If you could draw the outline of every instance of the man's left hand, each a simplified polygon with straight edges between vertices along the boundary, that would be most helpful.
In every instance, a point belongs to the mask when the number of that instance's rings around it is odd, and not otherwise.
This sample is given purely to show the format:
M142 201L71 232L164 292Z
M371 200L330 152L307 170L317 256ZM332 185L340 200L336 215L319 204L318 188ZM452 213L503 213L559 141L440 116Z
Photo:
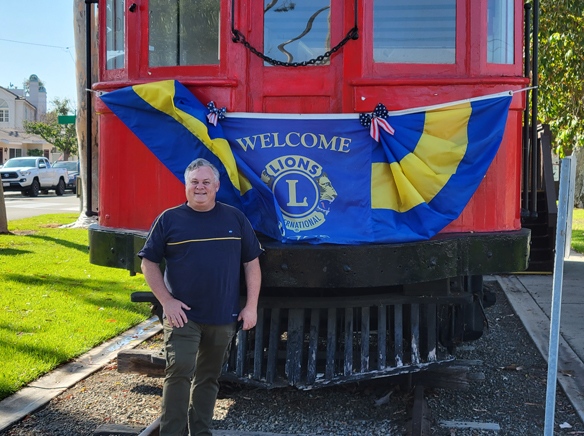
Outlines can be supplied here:
M249 330L256 326L257 320L257 310L249 308L247 306L243 308L238 317L238 321L243 320L243 325L242 330Z

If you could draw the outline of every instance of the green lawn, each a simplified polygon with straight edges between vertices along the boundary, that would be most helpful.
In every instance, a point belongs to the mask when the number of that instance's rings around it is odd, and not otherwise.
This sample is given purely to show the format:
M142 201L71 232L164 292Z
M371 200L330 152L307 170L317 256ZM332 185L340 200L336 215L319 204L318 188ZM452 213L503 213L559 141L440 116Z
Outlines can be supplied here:
M5 398L38 377L148 318L150 314L148 305L132 303L130 297L131 292L148 290L142 275L131 277L127 271L96 266L89 263L88 248L88 233L86 229L58 228L64 224L75 222L77 214L56 214L9 222L9 229L12 235L0 235L0 362L0 399Z
M584 254L584 209L574 209L573 214L572 228L572 232L571 245L574 250L580 253Z

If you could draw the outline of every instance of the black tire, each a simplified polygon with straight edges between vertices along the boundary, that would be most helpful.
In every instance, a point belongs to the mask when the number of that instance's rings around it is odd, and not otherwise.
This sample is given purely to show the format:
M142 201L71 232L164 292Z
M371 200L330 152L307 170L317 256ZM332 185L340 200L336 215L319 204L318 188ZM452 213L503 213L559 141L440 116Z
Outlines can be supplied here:
M65 191L65 183L63 179L61 178L58 183L57 187L55 188L55 192L57 196L63 196L63 195Z
M36 179L35 178L31 184L29 191L29 195L32 197L38 197L40 189L40 184L38 180Z

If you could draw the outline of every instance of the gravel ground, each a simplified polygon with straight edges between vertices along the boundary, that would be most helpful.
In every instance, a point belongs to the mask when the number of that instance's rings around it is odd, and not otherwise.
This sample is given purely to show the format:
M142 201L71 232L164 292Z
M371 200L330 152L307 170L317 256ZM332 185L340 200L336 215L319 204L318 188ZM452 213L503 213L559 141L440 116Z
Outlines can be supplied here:
M469 371L473 374L484 374L484 380L471 381L467 390L427 388L425 392L431 414L431 434L440 436L511 435L537 435L543 433L546 389L547 366L495 281L488 284L497 288L497 304L487 310L489 328L480 340L461 347L456 354L458 358L476 362ZM223 383L215 412L215 429L230 430L235 435L241 432L265 432L290 435L405 435L408 418L408 409L414 397L411 390L396 383L394 378L307 391L299 391L293 388L275 389L270 391ZM4 436L47 435L90 435L101 425L114 423L145 427L158 418L162 379L117 373L115 362L107 367L75 385L40 410L0 434ZM555 435L584 434L584 426L559 386L557 391ZM472 422L475 428L457 428L441 425L441 421ZM160 337L140 345L155 350L160 346ZM501 428L497 431L478 428L495 424Z

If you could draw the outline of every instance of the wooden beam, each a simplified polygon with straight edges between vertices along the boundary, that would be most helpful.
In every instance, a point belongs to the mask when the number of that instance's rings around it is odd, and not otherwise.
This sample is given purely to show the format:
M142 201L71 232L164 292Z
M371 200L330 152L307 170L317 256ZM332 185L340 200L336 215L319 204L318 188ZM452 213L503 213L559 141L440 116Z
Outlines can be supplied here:
M119 352L117 357L118 367L118 372L123 373L137 373L157 377L164 376L164 372L166 363L164 358L158 357L153 355L149 352L140 350L127 350Z

